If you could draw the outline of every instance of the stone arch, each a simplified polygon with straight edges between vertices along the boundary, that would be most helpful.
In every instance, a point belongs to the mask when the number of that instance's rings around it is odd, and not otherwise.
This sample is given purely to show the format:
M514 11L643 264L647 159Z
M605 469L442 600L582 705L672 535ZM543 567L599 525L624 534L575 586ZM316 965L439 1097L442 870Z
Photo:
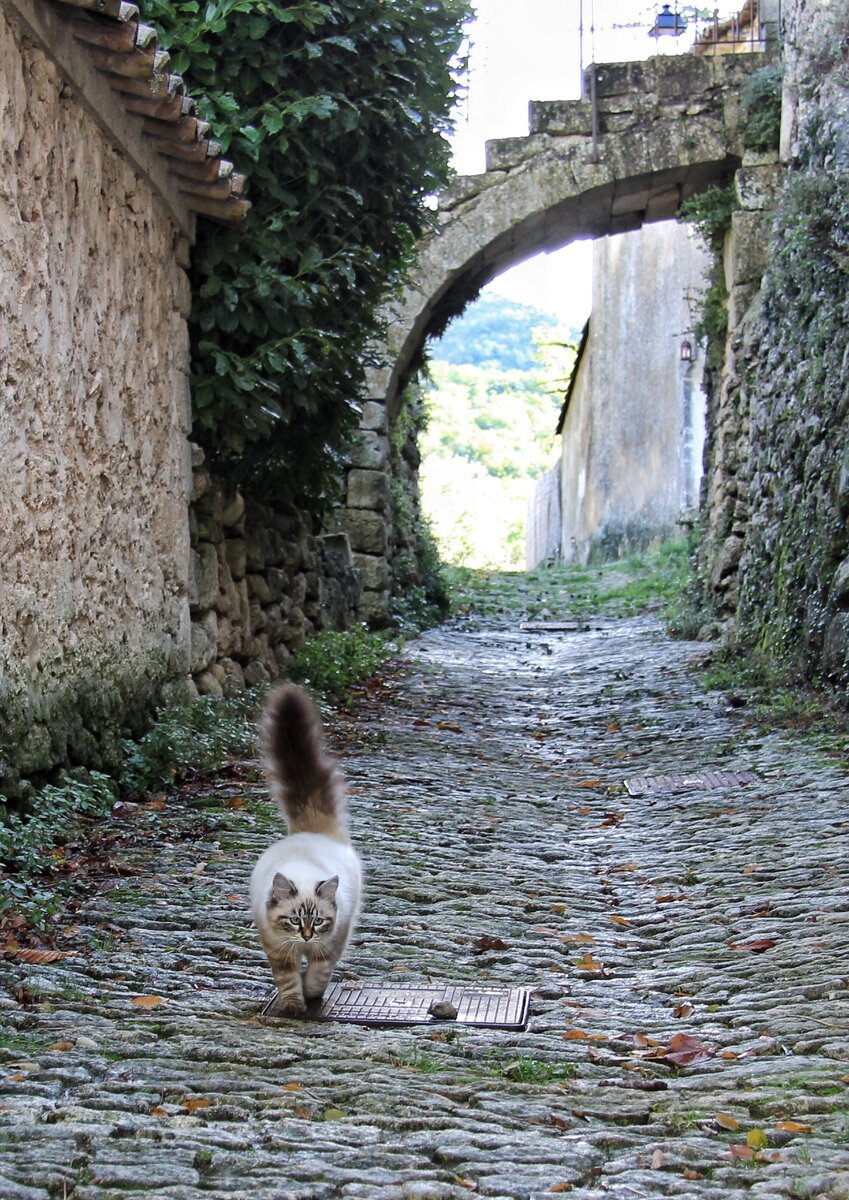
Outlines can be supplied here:
M762 54L739 56L676 56L592 67L595 104L584 101L530 103L530 135L488 142L485 173L457 179L438 199L435 230L421 245L406 288L385 306L386 338L368 375L369 400L364 407L359 437L350 459L345 520L356 562L364 572L366 619L379 622L385 614L389 583L390 499L389 430L397 414L404 387L419 366L427 337L438 334L498 273L540 251L558 249L571 241L641 228L643 224L673 218L683 200L715 184L729 182L742 160L740 89L746 78L764 64Z

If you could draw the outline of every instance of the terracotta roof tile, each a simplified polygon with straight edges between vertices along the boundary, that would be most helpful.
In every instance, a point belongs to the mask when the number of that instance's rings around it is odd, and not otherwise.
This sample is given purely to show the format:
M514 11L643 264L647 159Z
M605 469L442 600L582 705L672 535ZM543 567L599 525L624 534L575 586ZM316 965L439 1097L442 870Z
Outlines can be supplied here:
M183 202L189 210L230 224L244 221L251 206L245 198L246 180L221 155L221 146L210 137L210 126L196 117L196 102L186 94L182 77L170 73L170 56L159 47L156 29L140 22L137 6L116 0L49 0L50 6L62 16L93 67L104 76L124 111L141 118L141 132L150 140L182 195Z

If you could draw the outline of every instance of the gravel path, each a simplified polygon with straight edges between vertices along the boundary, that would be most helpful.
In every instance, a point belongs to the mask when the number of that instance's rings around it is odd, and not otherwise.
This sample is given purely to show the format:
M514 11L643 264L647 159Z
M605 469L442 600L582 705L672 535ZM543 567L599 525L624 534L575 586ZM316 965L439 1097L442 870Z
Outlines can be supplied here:
M256 856L279 831L276 814L248 770L204 790L119 812L114 829L137 839L123 846L111 884L85 905L77 920L90 952L42 966L6 959L0 966L0 1196L5 1200L141 1198L148 1200L329 1200L334 1197L433 1200L477 1196L521 1200L565 1193L579 1199L849 1197L849 818L846 768L790 735L759 733L747 713L702 690L691 663L705 648L668 641L651 618L594 623L586 632L540 634L467 624L443 627L410 644L398 669L336 729L352 791L352 822L367 868L367 898L358 934L340 969L341 978L528 986L533 990L530 1026L521 1033L447 1026L387 1030L276 1020L258 1015L271 978L246 913L247 879ZM638 777L694 773L702 769L755 771L753 784L631 798L622 781Z

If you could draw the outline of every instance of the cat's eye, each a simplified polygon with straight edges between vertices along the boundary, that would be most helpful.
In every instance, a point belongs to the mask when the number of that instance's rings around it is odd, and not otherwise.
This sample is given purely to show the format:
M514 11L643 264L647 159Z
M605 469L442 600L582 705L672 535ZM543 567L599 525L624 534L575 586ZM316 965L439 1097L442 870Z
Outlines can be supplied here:
M327 923L326 919L318 917L314 918L313 927L317 929L321 927Z
M294 927L298 927L300 924L300 919L294 915L287 918L288 923Z

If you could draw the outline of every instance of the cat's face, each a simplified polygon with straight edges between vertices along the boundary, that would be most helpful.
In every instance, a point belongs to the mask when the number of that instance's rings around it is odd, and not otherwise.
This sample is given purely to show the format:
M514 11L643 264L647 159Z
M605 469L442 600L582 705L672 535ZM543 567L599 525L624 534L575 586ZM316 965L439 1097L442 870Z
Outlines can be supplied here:
M335 898L340 878L336 876L317 884L311 893L303 893L285 876L278 872L274 877L267 907L267 919L281 940L290 944L299 943L308 943L326 938L334 928L337 908Z

